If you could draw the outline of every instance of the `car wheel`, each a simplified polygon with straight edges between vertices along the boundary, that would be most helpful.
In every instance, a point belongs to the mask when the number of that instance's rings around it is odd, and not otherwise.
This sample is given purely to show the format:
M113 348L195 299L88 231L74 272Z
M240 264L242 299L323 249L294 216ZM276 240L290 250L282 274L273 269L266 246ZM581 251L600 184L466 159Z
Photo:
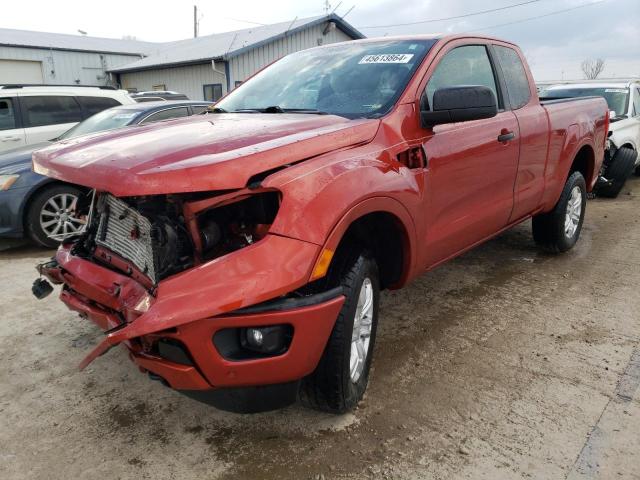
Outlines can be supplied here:
M536 243L545 250L555 253L564 252L572 248L579 238L584 220L586 203L586 184L584 178L580 172L574 172L568 178L558 201L553 211L535 216L532 220L533 236Z
M346 298L335 324L318 366L312 374L303 379L300 390L300 398L303 403L313 408L333 413L344 413L354 408L362 398L367 386L376 333L379 298L379 284L378 269L374 260L367 255L360 254L343 274L341 283Z
M79 232L84 226L85 220L76 216L75 210L78 199L83 193L79 188L66 185L55 185L44 189L37 193L30 203L26 216L26 227L29 237L39 245L50 248L56 248L61 241L50 237L52 235L69 235Z
M632 148L620 148L615 154L606 168L603 176L610 182L596 188L595 194L602 197L614 198L618 196L626 181L633 172L637 154Z

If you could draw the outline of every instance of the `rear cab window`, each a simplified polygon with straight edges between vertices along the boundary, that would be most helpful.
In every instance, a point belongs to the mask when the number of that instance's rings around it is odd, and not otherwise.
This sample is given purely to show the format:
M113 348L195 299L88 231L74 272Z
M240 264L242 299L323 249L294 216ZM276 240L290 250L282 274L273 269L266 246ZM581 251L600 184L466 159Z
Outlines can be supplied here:
M73 96L53 96L21 96L20 101L22 106L23 118L23 123L26 128L80 122L83 118L82 110L79 104Z
M512 109L518 109L523 107L528 104L531 97L530 85L525 68L517 51L511 48L498 45L494 45L493 48L496 53L504 78L506 84L506 88Z
M16 111L15 113L14 103L13 99L9 98L0 98L0 130L9 130L17 128Z

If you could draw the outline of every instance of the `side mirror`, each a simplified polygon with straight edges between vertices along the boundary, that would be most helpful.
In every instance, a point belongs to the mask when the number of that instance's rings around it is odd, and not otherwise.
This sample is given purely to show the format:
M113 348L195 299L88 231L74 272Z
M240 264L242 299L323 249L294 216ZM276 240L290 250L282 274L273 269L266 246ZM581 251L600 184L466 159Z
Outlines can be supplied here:
M612 120L616 118L617 117L617 113L615 111L611 110L609 112L609 116L610 120Z
M496 116L498 112L496 97L490 88L483 86L454 86L439 89L434 92L432 110L421 110L421 125L425 128L429 128L439 124L443 124L489 118Z

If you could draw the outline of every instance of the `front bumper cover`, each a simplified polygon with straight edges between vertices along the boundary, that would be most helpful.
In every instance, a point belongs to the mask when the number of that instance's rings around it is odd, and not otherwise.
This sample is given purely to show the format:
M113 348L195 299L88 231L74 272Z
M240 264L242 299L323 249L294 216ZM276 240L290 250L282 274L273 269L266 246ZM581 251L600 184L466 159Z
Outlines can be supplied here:
M94 322L106 332L105 339L80 363L83 368L115 345L122 344L129 350L131 358L142 370L159 377L171 387L178 390L199 391L215 388L269 385L295 381L311 373L316 367L344 300L339 291L332 299L322 295L317 296L318 303L295 305L291 308L269 310L245 308L279 297L306 284L319 247L313 244L278 236L268 236L261 241L242 250L184 272L160 282L153 296L139 283L131 278L73 254L71 244L61 246L56 255L56 261L42 266L41 273L54 283L64 284L60 297L69 308ZM214 345L213 337L220 329L265 326L286 323L293 327L293 337L287 351L281 355L243 360L230 360L222 356ZM185 365L169 361L145 350L144 345L159 338L174 339L185 345L194 365Z

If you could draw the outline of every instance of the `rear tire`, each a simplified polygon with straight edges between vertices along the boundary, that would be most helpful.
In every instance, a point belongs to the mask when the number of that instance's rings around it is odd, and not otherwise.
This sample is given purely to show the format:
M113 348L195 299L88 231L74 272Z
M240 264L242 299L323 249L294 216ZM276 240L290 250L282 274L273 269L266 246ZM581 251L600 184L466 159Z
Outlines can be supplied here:
M25 225L28 235L35 243L48 248L56 248L61 242L48 237L59 225L58 233L64 233L64 227L69 233L73 228L77 228L81 225L74 212L70 212L74 197L76 202L84 192L80 189L69 185L56 184L45 188L36 194L30 203L25 219ZM61 219L60 215L65 215Z
M586 203L586 184L584 178L580 172L573 172L567 180L557 203L552 211L533 217L532 224L534 241L542 248L549 252L555 253L567 251L573 247L579 238L584 219Z
M376 262L366 254L354 255L355 261L349 262L341 282L346 298L316 370L302 381L299 395L302 403L315 409L338 414L352 410L362 398L367 387L369 373L376 334L378 314L379 290L378 268Z
M615 154L606 168L603 176L612 183L597 187L595 192L598 196L610 198L616 198L627 180L634 170L635 163L637 155L633 149L624 147L618 150Z

